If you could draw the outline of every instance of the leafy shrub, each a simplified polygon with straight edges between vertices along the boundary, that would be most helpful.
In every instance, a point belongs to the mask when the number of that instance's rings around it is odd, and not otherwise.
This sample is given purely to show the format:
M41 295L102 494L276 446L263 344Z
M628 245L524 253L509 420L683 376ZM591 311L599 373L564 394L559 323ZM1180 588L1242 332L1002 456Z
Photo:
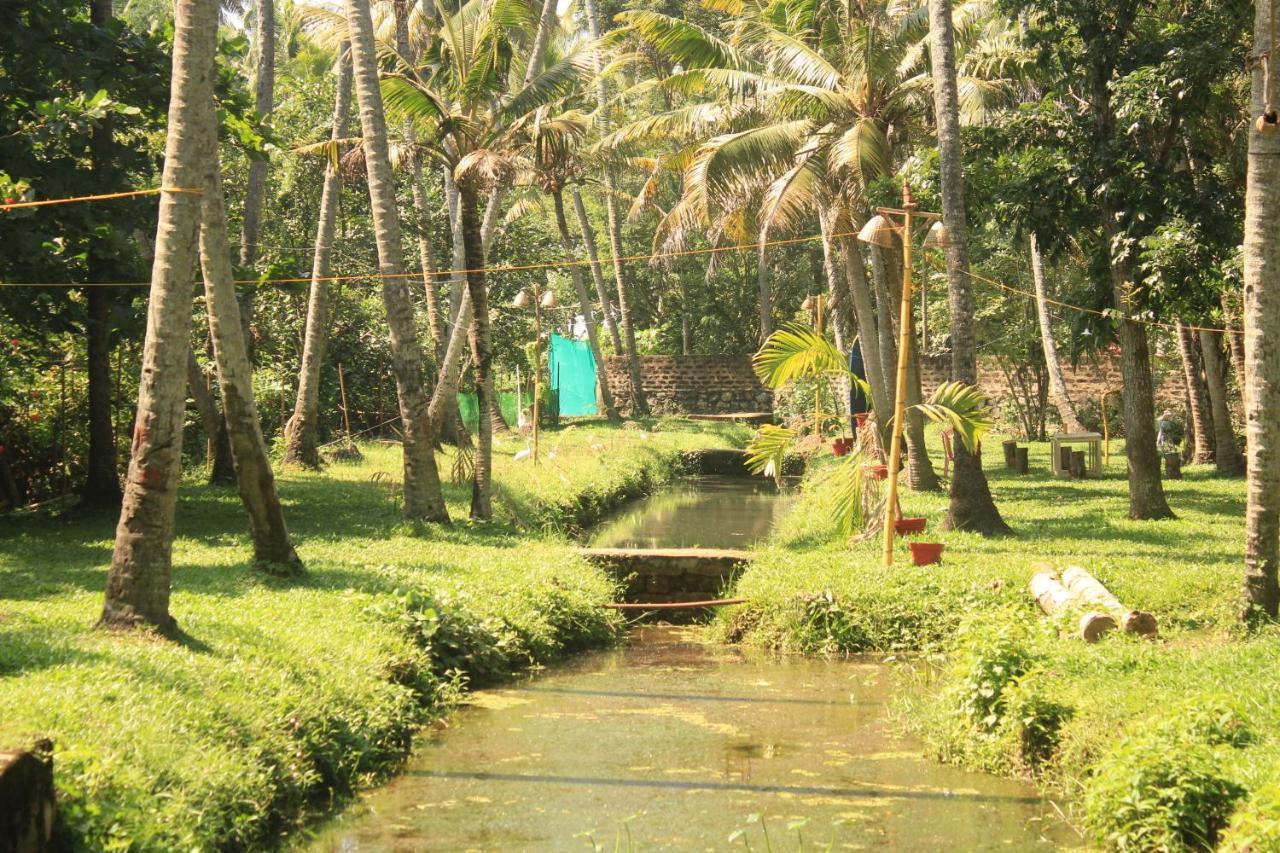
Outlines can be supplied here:
M1174 713L1148 721L1137 732L1126 737L1101 760L1086 787L1085 807L1086 821L1100 842L1114 850L1212 850L1245 789L1226 773L1224 751L1241 740L1239 733L1248 730L1248 724L1236 714ZM1225 705L1214 709L1223 713Z
M1236 810L1227 829L1223 835L1220 850L1230 853L1263 853L1280 849L1280 782L1274 782L1260 788ZM1280 775L1280 767L1276 767L1276 775Z

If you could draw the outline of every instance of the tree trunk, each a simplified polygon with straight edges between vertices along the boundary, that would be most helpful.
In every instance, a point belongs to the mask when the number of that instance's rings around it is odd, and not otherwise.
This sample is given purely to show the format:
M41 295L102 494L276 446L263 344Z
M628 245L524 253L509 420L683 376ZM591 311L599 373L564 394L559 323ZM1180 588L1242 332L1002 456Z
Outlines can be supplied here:
M1041 338L1041 342L1049 380L1049 397L1058 413L1065 433L1081 433L1086 431L1076 414L1070 398L1052 330L1042 258L1036 234L1032 233L1029 240L1033 278L1036 296L1036 306Z
M467 279L473 317L470 327L469 340L475 372L475 380L479 412L488 412L488 402L493 393L492 369L492 352L487 287L484 269L485 255L477 190L471 181L460 184L462 221L466 247ZM489 520L492 516L492 422L481 415L478 422L471 508L470 515L473 520Z
M1240 327L1239 314L1229 298L1229 294L1225 292L1221 296L1220 301L1223 313L1226 338L1228 343L1235 380L1243 403L1246 396L1245 367L1245 354L1244 335Z
M319 424L319 395L322 371L328 339L328 297L331 253L336 231L335 227L340 190L340 177L331 161L326 168L320 203L301 367L294 412L286 427L285 462L319 470L321 462L318 446ZM351 81L352 77L347 45L343 42L338 51L338 76L334 111L331 126L331 139L336 140L346 136L349 122Z
M757 285L760 321L760 342L767 340L773 330L772 313L772 306L767 248L765 241L762 237L757 246Z
M851 301L847 296L844 277L838 267L837 252L832 235L834 230L830 217L824 214L820 218L820 226L822 230L823 265L828 295L822 306L831 316L836 349L842 353L847 353L847 347L852 343L853 331L847 319L848 312L839 310L848 306Z
M256 566L273 574L296 575L304 570L291 542L276 488L273 470L265 448L253 392L252 372L239 318L231 264L219 158L215 146L207 161L207 171L203 184L200 248L208 315L226 424L228 429L240 496L248 514ZM203 108L209 113L209 125L216 126L215 106L211 97Z
M545 0L542 6L538 27L526 66L523 85L528 86L540 72L557 23L557 0Z
M382 293L388 321L392 366L396 382L404 453L404 514L407 519L448 522L448 517L433 449L434 432L429 416L423 376L423 358L417 337L413 307L406 284L394 183L390 165L387 131L378 78L377 60L368 0L345 0L355 85L365 149L365 160L380 271L384 275Z
M876 296L875 307L877 318L878 348L880 355L881 371L885 384L885 393L889 413L893 410L895 393L893 377L896 377L897 359L897 314L893 309L894 301L891 297L888 282L892 272L891 268L886 262L890 252L883 247L872 244L870 250L872 265L872 279ZM889 425L886 419L885 428Z
M1247 447L1247 497L1245 542L1244 617L1249 623L1279 616L1280 594L1276 568L1280 562L1280 381L1280 280L1280 241L1275 238L1280 229L1280 136L1274 124L1266 124L1264 93L1280 91L1280 63L1254 62L1252 66L1251 100L1244 236L1244 316ZM1276 0L1256 1L1254 46L1257 57L1272 54ZM1260 131L1254 119L1265 123Z
M1214 457L1218 474L1228 476L1241 476L1244 472L1244 460L1236 444L1234 427L1229 406L1226 381L1226 367L1223 354L1223 337L1222 332L1200 329L1200 340L1205 370L1206 383L1216 445Z
M81 505L93 509L119 508L123 494L118 469L115 431L112 417L110 343L112 297L110 287L86 287L86 343L88 398L88 449L86 479L80 491ZM117 170L112 166L113 132L111 119L108 115L97 122L91 132L90 150L92 170L101 178L115 184ZM89 282L108 281L103 239L95 235L90 237L87 255L87 273ZM90 22L97 28L105 27L112 17L111 0L90 0Z
M1178 321L1177 326L1179 348L1184 370L1184 378L1191 423L1188 430L1188 444L1194 441L1193 450L1189 462L1196 464L1206 464L1214 459L1214 451L1212 442L1213 432L1209 419L1208 393L1200 369L1195 338L1191 330L1185 323Z
M976 342L973 318L974 310L969 272L963 167L960 140L955 56L952 26L951 0L930 0L929 10L934 101L940 164L942 212L950 234L947 261L952 353L951 378L973 386L977 385ZM985 536L1011 532L994 503L982 466L981 454L972 452L957 439L953 444L954 464L946 529L973 530Z
M621 221L617 207L617 196L616 176L611 165L607 163L603 170L608 233L615 277L620 318L625 342L629 377L631 386L633 411L635 415L648 416L649 409L642 385L640 364L630 306L629 283L624 258ZM596 89L598 125L602 136L609 130L609 101L604 80L598 77ZM599 39L601 33L597 6L595 0L583 0L590 35L593 40ZM599 72L598 60L593 60L596 64Z
M424 181L424 170L420 159L414 156L412 162L411 191L415 215L414 223L420 263L422 268L425 301L428 317L428 325L432 338L433 350L438 361L445 345L444 321L440 311L439 280L430 238L431 225ZM395 0L394 7L395 27L397 50L406 61L413 61L417 58L410 43L408 35L408 17L416 0ZM417 145L416 133L411 123L406 123L404 128L405 140L411 146Z
M169 611L172 543L177 492L181 473L185 370L192 314L193 283L190 275L196 257L201 197L190 193L162 193L160 200L141 379L130 460L100 625L122 628L146 623L168 631L177 627ZM213 97L214 61L218 8L216 0L176 0L170 101L162 187L200 187L207 170L205 161L213 154L216 131L207 105Z
M273 109L275 69L275 17L274 0L256 0L255 34L256 62L254 79L255 95L255 111L264 118L269 118ZM250 160L245 193L240 241L239 264L242 269L251 271L257 263L262 209L265 194L268 160L255 157ZM254 356L254 342L251 331L254 307L254 292L252 288L243 288L239 295L239 320L251 363Z
M604 279L595 236L579 187L575 184L571 186L574 208L588 257L595 286L600 303L603 320L609 334L615 355L621 355L625 352L614 313L612 302Z
M857 246L848 236L839 238L839 245L847 282L854 308L865 373L865 379L870 387L872 406L876 416L876 422L883 428L892 416L891 392L886 386L882 365L878 327L862 256Z
M195 404L207 437L210 453L207 462L211 469L210 483L234 483L236 479L229 438L226 434L225 422L216 406L204 373L197 360L193 350L188 347L187 362L187 389Z
M595 320L589 293L584 281L581 268L578 264L571 234L565 214L562 191L556 188L552 193L556 220L575 291L581 305L591 351L597 366L596 374L598 390L609 422L620 423L621 419L616 408L610 386L603 356L599 343Z

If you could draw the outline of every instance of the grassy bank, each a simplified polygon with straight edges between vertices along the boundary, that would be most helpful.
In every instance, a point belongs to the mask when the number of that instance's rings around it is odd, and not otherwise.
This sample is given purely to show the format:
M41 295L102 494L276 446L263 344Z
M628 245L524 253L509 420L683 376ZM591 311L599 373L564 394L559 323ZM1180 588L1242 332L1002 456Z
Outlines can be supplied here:
M262 846L401 759L417 726L446 707L459 690L614 639L619 623L598 606L614 595L612 582L577 558L560 532L590 520L608 507L674 474L680 450L732 444L736 430L664 422L653 430L586 425L548 433L541 467L512 460L523 441L513 436L498 441L495 523L466 524L469 487L447 486L453 527L405 524L398 513L399 448L366 444L361 464L333 464L322 474L288 472L279 479L282 499L308 575L298 582L264 578L250 569L244 517L234 490L187 484L180 494L172 611L186 636L182 642L96 631L115 518L0 517L0 745L24 745L39 735L53 738L63 819L71 841L86 849L227 849Z
M988 443L986 462L996 500L1016 536L998 539L938 531L946 506L945 495L905 495L904 513L929 518L928 540L946 543L943 565L915 569L903 550L891 570L879 566L878 541L852 545L833 540L824 505L832 491L821 469L810 475L808 492L772 542L741 578L736 591L750 603L721 617L720 629L728 638L802 651L908 650L929 653L937 665L915 700L903 701L906 722L922 733L938 758L970 766L1035 776L1071 803L1071 817L1095 842L1128 849L1177 849L1217 843L1229 815L1237 815L1236 843L1251 832L1268 841L1251 849L1280 850L1280 798L1267 782L1280 777L1276 748L1280 747L1280 630L1245 638L1235 622L1242 575L1244 483L1212 477L1210 469L1190 469L1185 480L1166 483L1177 521L1130 522L1122 451L1114 447L1107 478L1080 482L1056 481L1048 473L1048 446L1032 446L1032 477L1005 474L995 441ZM1085 566L1130 606L1154 612L1162 630L1157 643L1112 636L1093 647L1062 635L1040 615L1025 588L1036 561Z

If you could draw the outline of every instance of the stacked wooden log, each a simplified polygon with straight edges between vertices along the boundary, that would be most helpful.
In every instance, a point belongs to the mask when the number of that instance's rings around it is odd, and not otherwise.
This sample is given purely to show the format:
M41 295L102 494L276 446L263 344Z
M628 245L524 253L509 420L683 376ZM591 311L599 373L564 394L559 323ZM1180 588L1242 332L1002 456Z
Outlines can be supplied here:
M1034 566L1028 590L1046 614L1053 615L1079 610L1081 614L1074 633L1086 642L1094 643L1109 631L1121 626L1125 632L1153 638L1159 631L1153 614L1128 608L1084 568L1070 565L1060 574L1049 564L1039 563Z

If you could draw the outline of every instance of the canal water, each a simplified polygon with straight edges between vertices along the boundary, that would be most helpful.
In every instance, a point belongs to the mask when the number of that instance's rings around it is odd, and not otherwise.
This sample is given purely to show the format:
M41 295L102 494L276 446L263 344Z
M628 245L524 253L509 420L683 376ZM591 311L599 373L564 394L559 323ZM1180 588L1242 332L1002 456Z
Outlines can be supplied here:
M760 477L708 475L688 478L626 506L616 515L599 526L590 540L591 546L606 548L712 548L745 549L767 537L777 519L788 509L793 495L778 490L771 479Z
M370 793L322 829L312 844L315 851L546 850L892 849L901 851L1050 849L1080 843L1053 819L1051 807L1023 783L932 764L921 757L919 745L893 735L885 713L895 674L877 659L821 660L787 657L703 642L696 628L642 627L619 649L592 654L516 685L474 693L468 706L422 736L403 776Z

